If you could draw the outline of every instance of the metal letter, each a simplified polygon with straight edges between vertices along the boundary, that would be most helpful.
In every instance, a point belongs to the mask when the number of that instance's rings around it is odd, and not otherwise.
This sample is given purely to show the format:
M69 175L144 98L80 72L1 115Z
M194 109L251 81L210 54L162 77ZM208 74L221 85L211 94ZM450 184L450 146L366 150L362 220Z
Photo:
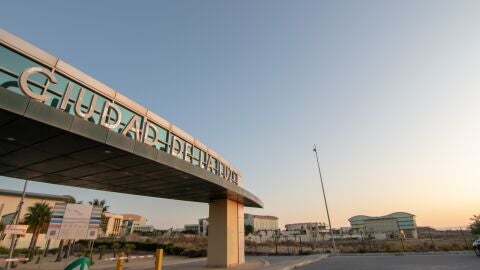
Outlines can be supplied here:
M140 121L139 116L135 115L134 115L125 128L122 132L123 135L126 135L130 132L128 131L133 131L135 135L134 139L140 141L141 139L140 133L141 133L140 125Z
M185 144L185 151L184 160L190 163L192 162L193 150L193 145L187 142Z
M230 181L236 184L238 184L237 175L236 173L232 172Z
M73 87L73 84L70 82L68 82L66 87L65 94L63 95L61 104L60 109L65 110L67 105L70 98Z
M100 125L104 126L110 129L113 129L119 126L121 122L121 112L119 107L115 104L109 101L105 102L100 121ZM114 123L113 124L109 123L109 121L112 117L111 116L111 110L115 111L116 115L116 119Z
M82 118L87 119L93 116L96 102L97 98L97 95L93 94L87 113L83 113L81 110L84 96L86 90L83 87L82 89L81 87L80 92L75 105L75 111L76 115Z
M212 159L210 155L208 155L207 166L207 170L211 172L214 172L213 167L213 157Z
M146 122L144 130L143 142L148 145L153 146L157 143L158 139L158 131L157 127L153 124L147 121ZM154 136L153 135L153 140L148 140L149 136L149 131L150 129L153 130Z
M181 154L183 153L183 145L181 141L178 137L174 135L172 138L171 153L174 156L182 158ZM177 143L178 147L178 148L175 147Z
M200 160L200 167L204 169L206 169L207 168L209 156L207 152L203 151L201 151Z
M224 178L229 181L230 181L230 179L232 172L230 168L231 167L225 166Z
M19 84L20 88L25 95L39 101L44 101L49 97L45 94L47 93L38 94L32 91L28 84L28 80L31 75L37 73L39 73L45 75L52 83L56 84L57 80L55 76L47 69L42 67L31 67L26 69L20 74L19 79Z

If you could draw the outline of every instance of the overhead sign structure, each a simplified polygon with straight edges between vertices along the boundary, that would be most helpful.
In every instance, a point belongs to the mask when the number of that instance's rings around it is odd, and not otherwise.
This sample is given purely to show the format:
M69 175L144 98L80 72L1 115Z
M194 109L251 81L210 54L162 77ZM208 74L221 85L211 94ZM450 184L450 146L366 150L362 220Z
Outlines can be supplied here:
M7 235L22 235L22 236L26 234L28 227L28 225L6 225L5 229L4 229L3 233Z
M92 240L97 238L98 234L98 230L100 227L100 222L102 211L102 207L96 206L77 204L56 203L54 207L52 217L47 232L47 239L59 239L76 240L85 239Z
M0 149L5 150L0 152L0 175L55 184L146 196L197 202L209 203L210 230L208 244L208 256L207 265L213 267L229 267L244 263L244 244L243 219L244 207L264 207L260 199L242 187L242 178L239 171L212 149L174 125L151 111L65 62L0 28ZM99 208L97 220L87 219L89 210L80 206L57 206L47 237L51 239L94 239L100 225L101 210ZM200 121L215 121L215 115L208 115L208 111L199 101L197 114ZM148 88L158 89L158 98L162 98L161 89L153 85ZM138 80L139 73L132 73L132 79ZM90 217L96 216L95 211L90 210ZM237 132L252 132L243 130Z
M217 154L189 135L157 116L150 112L144 115L122 104L126 98L118 98L111 101L106 93L102 94L89 89L66 77L45 67L39 66L33 66L22 70L18 78L18 86L23 94L37 101L74 115L96 124L103 126L109 129L158 149L206 170L228 181L238 185L239 179L238 172ZM40 90L34 82L39 79L50 87L45 90Z

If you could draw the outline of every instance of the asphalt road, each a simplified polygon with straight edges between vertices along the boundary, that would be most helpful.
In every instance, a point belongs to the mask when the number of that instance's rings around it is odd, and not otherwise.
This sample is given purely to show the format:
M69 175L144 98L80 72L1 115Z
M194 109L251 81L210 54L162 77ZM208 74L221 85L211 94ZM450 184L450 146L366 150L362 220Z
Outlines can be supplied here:
M360 270L429 270L453 270L480 269L480 257L476 256L472 251L472 254L454 254L432 255L415 255L395 256L391 255L381 256L338 256L329 258L306 266L298 269L307 270L312 270L316 269L327 270L351 269Z

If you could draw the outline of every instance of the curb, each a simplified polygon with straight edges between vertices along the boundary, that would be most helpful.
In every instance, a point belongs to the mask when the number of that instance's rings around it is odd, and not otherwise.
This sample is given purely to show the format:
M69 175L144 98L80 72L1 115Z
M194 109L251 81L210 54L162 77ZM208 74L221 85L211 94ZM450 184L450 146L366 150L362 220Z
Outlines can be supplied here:
M380 253L338 253L334 255L337 256L413 256L432 255L469 255L473 253L470 251L460 251L446 252L440 251L438 252L402 252Z
M268 260L262 259L258 259L263 262L264 265L262 266L266 267L270 266L270 262Z

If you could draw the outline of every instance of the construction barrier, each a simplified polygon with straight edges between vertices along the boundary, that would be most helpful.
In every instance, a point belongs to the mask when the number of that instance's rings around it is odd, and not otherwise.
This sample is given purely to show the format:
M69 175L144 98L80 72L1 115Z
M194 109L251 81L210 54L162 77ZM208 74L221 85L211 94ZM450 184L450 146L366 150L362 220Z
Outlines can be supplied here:
M155 270L160 270L162 269L163 261L163 249L157 249L156 254L154 257L154 255L134 256L124 256L123 252L120 253L118 257L103 259L106 261L112 261L116 260L116 270L123 270L124 260L150 258L156 257L155 258Z
M129 259L136 259L151 258L156 257L153 255L146 255L142 256L128 256L130 257L125 256L119 257L106 258L103 260L108 261L122 260Z
M13 258L9 259L0 259L0 263L9 262L14 262L18 261L21 262L25 262L29 260L28 258Z

